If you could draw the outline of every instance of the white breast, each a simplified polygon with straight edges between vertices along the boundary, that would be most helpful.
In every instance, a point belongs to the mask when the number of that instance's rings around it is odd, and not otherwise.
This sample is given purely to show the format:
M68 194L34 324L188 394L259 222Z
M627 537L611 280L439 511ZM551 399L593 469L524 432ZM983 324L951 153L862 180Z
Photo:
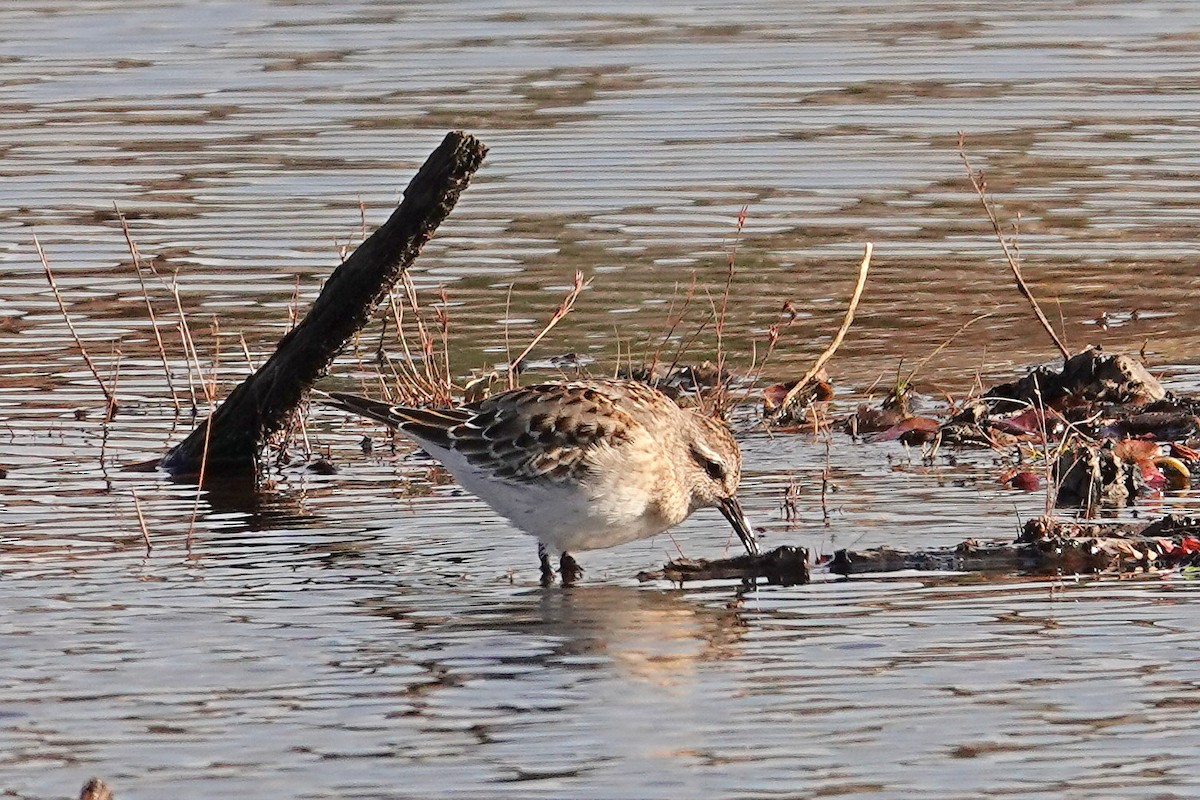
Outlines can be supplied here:
M514 482L498 480L490 473L469 462L461 454L424 444L425 448L446 467L462 487L477 496L523 531L531 535L555 552L574 552L608 547L652 536L675 524L663 518L654 494L657 484L650 479L648 458L637 458L637 448L603 453L596 471L584 482Z

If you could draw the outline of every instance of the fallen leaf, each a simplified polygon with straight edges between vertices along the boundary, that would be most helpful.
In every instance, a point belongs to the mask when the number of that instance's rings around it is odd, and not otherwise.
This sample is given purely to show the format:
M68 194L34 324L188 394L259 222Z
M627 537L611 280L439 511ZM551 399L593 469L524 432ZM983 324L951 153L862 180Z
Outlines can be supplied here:
M940 422L934 419L926 417L910 417L899 422L876 436L874 441L887 441L898 440L910 445L919 444L933 440L940 429Z
M1016 472L1003 482L1017 489L1031 492L1040 490L1041 486L1041 479L1038 474L1030 471L1025 470Z

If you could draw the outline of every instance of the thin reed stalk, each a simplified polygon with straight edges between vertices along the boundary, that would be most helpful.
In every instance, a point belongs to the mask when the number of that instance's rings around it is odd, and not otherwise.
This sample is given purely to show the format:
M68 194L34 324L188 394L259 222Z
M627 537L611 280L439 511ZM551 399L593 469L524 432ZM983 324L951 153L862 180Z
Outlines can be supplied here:
M582 292L592 283L591 278L585 281L582 271L576 271L573 284L554 313L543 328L530 342L515 360L509 362L507 370L509 384L514 386L516 374L519 370L521 365L530 353L555 326L570 313Z
M216 410L216 402L220 361L220 338L219 323L214 319L213 325L215 347L212 366L211 383L205 380L200 368L194 344L189 331L188 340L193 357L197 359L196 364L208 406L208 421L205 425L205 433L197 480L197 489L192 513L185 541L186 550L190 553L192 545L194 531L207 473L209 448L211 439L211 419Z
M1070 357L1070 353L1050 324L1022 276L1018 260L1020 255L1015 253L1004 235L992 202L987 193L987 185L982 172L974 169L965 151L965 135L960 131L958 135L958 152L967 171L969 179L978 197L995 234L1020 293L1026 300L1038 321L1066 362Z
M652 357L646 371L648 376L652 379L664 348L672 338L685 317L695 295L697 286L697 275L693 270L688 288L684 295L679 311L675 313L675 307L678 295L678 284L676 284L668 314L667 328ZM630 357L632 360L632 343L631 341ZM676 362L680 354L676 353Z
M748 214L748 206L743 206L738 213L733 240L728 253L726 278L719 311L715 314L714 331L716 338L716 351L717 381L715 402L718 408L722 408L722 399L726 392L724 377L724 368L726 361L726 354L724 348L724 335L728 309L728 304L734 279L737 253Z
M139 498L135 490L131 488L131 494L136 514L138 519L147 557L151 554L152 548L147 525Z
M404 359L400 367L405 374L402 379L397 375L397 389L402 391L407 387L404 393L411 401L420 398L431 398L435 393L432 383L421 375L409 344L404 322L404 304L397 301L394 293L389 293L388 297L396 327L397 335L404 353ZM395 366L389 358L388 362L395 374ZM401 275L401 281L406 276Z
M74 341L80 352L89 370L99 386L106 400L106 419L111 419L119 407L115 395L108 387L100 376L96 366L78 334L65 304L46 255L36 235L33 238L35 247L58 306Z
M164 345L154 309L142 271L142 264L138 248L132 236L126 219L114 202L114 210L117 215L138 280L141 290L154 337L163 367L164 373L171 399L177 413L181 411L181 405L174 386L170 364L166 354Z
M198 355L182 303L178 283L173 281L169 287L174 299L179 319L179 329L185 352L185 361L188 365L188 379L193 413L197 412L197 400L192 370L194 366L196 375L201 383L201 388L207 396L207 390L204 384L203 371L200 364Z

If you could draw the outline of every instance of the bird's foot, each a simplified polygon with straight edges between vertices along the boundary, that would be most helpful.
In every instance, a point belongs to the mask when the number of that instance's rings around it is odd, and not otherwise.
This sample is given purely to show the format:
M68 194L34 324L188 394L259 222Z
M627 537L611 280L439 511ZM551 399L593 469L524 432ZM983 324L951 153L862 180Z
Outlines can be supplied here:
M540 582L543 587L553 586L555 579L555 572L551 564L550 556L544 545L538 544L538 551L541 575Z
M560 571L562 578L562 585L568 586L573 584L583 577L583 570L574 558L568 553L564 552L561 556L560 561Z

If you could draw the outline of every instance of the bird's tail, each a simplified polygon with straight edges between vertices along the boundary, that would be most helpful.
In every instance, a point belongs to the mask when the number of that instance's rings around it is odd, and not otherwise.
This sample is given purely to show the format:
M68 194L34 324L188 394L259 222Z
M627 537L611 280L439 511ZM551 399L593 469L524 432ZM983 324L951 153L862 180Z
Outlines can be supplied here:
M399 407L383 402L359 396L338 392L333 392L324 396L321 400L323 404L378 421L393 427L400 427L404 421L396 412Z
M449 434L451 428L468 420L470 413L457 409L434 409L395 405L355 395L338 392L327 393L322 401L327 405L378 421L412 434L418 439L445 447L451 446Z

